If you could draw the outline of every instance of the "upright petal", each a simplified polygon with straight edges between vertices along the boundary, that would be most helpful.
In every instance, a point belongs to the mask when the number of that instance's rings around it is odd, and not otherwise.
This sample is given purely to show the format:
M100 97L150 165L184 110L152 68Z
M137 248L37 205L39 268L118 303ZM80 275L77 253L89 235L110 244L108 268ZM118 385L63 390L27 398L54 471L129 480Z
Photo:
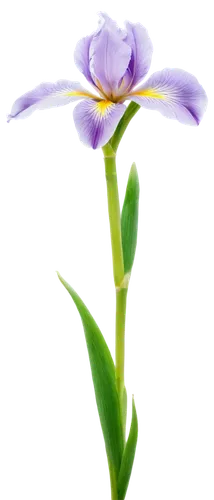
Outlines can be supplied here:
M113 33L113 32L121 38L122 40L125 39L127 34L126 31L118 27L117 23L113 20L104 12L100 12L99 15L100 15L99 24L97 32L104 28L104 27L108 29Z
M95 83L91 75L90 70L90 57L89 55L91 43L94 36L99 34L106 21L105 20L105 16L101 11L98 13L96 27L89 33L76 42L72 50L72 59L74 64L77 68L80 74L84 76L85 80L87 80L94 87Z
M74 53L74 60L76 65L80 71L90 83L94 84L90 71L89 62L89 57L90 45L93 38L93 34L88 36L87 36L80 40L79 41L76 46Z
M110 101L101 100L97 102L88 99L80 103L75 107L73 112L74 120L81 141L94 149L101 147L107 143L113 134L126 108L125 104L115 104Z
M198 125L200 122L206 109L207 103L207 97L203 88L192 74L180 69L167 69L154 73L141 88L139 88L130 93L127 98L146 108L158 110L166 117L176 119L182 123L192 125Z
M94 36L90 46L90 71L96 84L103 89L105 95L111 99L116 93L118 86L118 84L123 76L128 66L131 55L131 49L128 44L123 41L120 34L115 31L110 29L109 25L105 23L99 32Z
M132 86L131 87L132 79L133 79L131 71L129 67L128 67L125 73L118 84L117 94L118 98L119 96L123 96L124 94L128 93Z
M133 24L129 22L126 22L127 36L125 40L130 46L132 50L132 53L129 65L129 69L132 76L131 83L132 87L136 85L139 81L143 79L149 70L151 63L153 48L152 43L149 37L146 29L139 23Z
M33 112L38 109L45 109L65 105L77 100L90 97L94 99L99 99L100 98L90 93L77 82L71 82L67 80L59 80L54 83L42 83L30 91L18 98L14 103L12 107L11 112L8 116L8 120L27 117Z
M97 30L90 35L85 37L78 42L75 49L74 54L74 60L76 65L81 72L91 84L96 86L95 79L91 73L90 68L91 47L91 43L94 37L96 38L104 28L108 29L111 33L115 33L116 36L122 39L126 37L126 32L121 30L113 20L105 13L100 13L99 18ZM97 88L100 93L101 88L98 82Z

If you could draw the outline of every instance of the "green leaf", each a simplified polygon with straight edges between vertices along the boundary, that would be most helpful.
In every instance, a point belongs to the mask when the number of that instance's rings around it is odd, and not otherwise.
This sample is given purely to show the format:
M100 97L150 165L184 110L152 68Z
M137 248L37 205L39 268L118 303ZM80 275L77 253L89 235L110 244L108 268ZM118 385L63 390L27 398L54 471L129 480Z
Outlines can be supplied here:
M116 387L115 376L115 367L108 347L96 323L88 310L78 295L62 277L57 273L60 280L71 296L79 312L83 324L91 368L92 376L99 415L106 447L106 450L109 464L110 472L117 479L119 472L122 458L123 448L123 437L118 395Z
M124 431L126 428L127 411L127 392L125 387L124 385L123 394L122 411L122 415L123 425Z
M137 442L138 432L138 423L136 410L134 400L133 398L132 405L132 418L130 430L128 439L125 448L123 456L119 475L118 480L118 500L124 500L128 486L132 470L135 454Z
M136 248L137 240L138 218L139 194L139 181L136 166L133 162L130 172L128 180L124 202L121 217L122 246L123 248L124 266L125 274L130 273L133 264Z

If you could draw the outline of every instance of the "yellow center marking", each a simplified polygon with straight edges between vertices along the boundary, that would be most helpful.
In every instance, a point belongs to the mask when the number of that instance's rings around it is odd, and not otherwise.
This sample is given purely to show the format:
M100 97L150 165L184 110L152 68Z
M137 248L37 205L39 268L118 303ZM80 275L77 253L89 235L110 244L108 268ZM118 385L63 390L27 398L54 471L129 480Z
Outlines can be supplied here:
M96 107L99 113L103 116L104 116L108 108L109 108L114 104L110 101L104 100L99 101L96 105Z
M63 95L68 96L72 96L89 97L94 99L98 98L98 97L90 93L85 92L81 91L71 91L66 93Z
M145 89L133 92L132 95L138 95L144 97L148 97L161 99L165 99L165 95L163 94L158 93L157 91L151 88L152 89L147 88L149 89Z

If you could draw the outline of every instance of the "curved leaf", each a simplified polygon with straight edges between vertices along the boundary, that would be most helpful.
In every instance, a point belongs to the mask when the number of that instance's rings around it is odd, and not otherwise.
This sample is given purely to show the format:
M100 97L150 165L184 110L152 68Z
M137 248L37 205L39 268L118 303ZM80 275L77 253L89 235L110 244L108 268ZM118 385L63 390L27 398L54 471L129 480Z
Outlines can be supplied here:
M122 409L122 413L123 427L126 432L126 428L127 412L127 392L125 387L124 385L123 394L123 398Z
M128 180L124 202L121 217L122 246L123 248L124 266L125 274L130 273L133 263L136 249L137 241L138 217L139 195L139 181L136 166L133 162L130 172Z
M134 400L133 398L132 405L132 418L130 430L128 439L125 448L123 456L120 470L118 480L118 500L124 500L128 486L132 470L135 454L137 442L138 432L138 423L136 410Z
M116 387L115 376L115 367L108 347L96 323L88 310L78 295L62 277L57 273L60 280L71 296L78 310L81 317L84 329L88 352L90 361L92 376L99 415L103 433L109 463L110 473L113 467L113 475L117 478L119 473L123 450L123 438L121 421L118 395Z

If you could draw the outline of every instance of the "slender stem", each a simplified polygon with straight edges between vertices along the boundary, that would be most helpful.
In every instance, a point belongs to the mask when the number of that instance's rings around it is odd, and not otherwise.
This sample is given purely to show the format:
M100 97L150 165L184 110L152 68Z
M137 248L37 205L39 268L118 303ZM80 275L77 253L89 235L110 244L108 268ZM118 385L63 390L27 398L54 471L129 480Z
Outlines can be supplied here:
M126 367L126 382L128 385L128 332L127 330L126 339L126 358L125 362L126 361L125 363Z
M122 423L124 442L125 444L126 424L126 409L124 406L124 374L125 352L125 326L126 310L127 288L122 288L116 292L116 343L115 347L116 365L116 382L120 403Z
M125 444L124 391L124 370L125 348L125 326L126 306L127 288L123 288L124 284L124 269L122 243L121 230L121 222L118 189L117 180L115 155L110 145L109 144L103 148L105 167L107 188L108 204L111 238L114 279L116 290L116 340L115 344L116 370L116 382L120 404L122 428L123 428L124 442Z
M127 108L118 125L110 141L111 147L113 148L114 152L116 152L122 137L130 121L140 108L140 105L132 101L131 101Z
M115 338L116 334L115 329L115 317L114 308L113 306L112 319L112 342L113 352L115 352ZM114 295L114 289L113 291L113 297Z
M112 250L113 268L115 287L120 287L124 277L123 251L122 248L121 227L119 199L117 179L116 166L115 154L112 156L104 156L105 167L107 188L108 206L110 226L111 240Z

